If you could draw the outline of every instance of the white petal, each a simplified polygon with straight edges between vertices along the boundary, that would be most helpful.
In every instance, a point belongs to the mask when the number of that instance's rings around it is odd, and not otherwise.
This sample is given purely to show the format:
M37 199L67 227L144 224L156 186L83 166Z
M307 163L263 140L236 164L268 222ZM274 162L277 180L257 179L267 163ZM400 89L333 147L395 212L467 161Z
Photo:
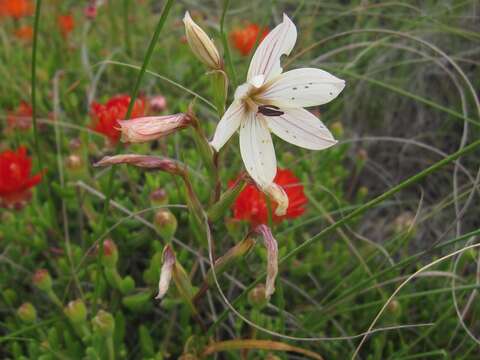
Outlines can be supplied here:
M343 89L345 85L345 81L336 77L325 71L313 68L300 68L283 73L268 86L261 96L266 101L280 107L306 107L325 104L336 98Z
M263 117L267 122L269 129L275 134L284 140L295 145L312 150L318 150L325 149L333 145L337 142L331 133L322 122L311 113L301 108L292 108L290 109L280 109L285 113L279 116Z
M229 139L235 132L239 127L241 122L245 117L245 110L241 101L234 101L229 107L218 124L212 141L210 143L213 148L218 152Z
M295 24L284 13L283 22L275 27L264 39L260 44L255 52L249 67L247 78L248 81L258 75L265 75L265 82L282 73L282 69L280 65L280 58L283 54L288 55L294 47L297 36L297 32Z
M267 186L272 183L275 176L277 167L275 153L270 133L265 123L265 121L255 116L255 113L249 113L249 118L243 122L240 128L240 145L241 155L247 171L254 181L262 187Z

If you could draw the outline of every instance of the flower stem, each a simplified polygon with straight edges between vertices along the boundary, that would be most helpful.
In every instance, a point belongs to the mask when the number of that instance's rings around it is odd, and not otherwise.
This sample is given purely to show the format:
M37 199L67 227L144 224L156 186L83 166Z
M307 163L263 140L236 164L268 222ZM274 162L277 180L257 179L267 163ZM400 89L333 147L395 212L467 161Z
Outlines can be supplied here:
M141 82L145 74L159 36L162 29L163 28L174 1L172 0L168 0L165 4L154 33L151 39L139 73L134 86L126 116L127 120L130 117L138 94ZM109 206L112 195L113 183L116 171L116 167L112 166L109 172L108 184L107 191L103 207L99 232L100 237L105 230ZM98 274L101 274L101 259L103 255L103 242L104 238L102 235L99 245L99 252L97 260L97 268ZM96 313L97 307L97 301L99 294L99 287L100 275L96 280L95 290L93 300L93 313ZM120 149L120 145L117 145L117 153Z
M399 183L380 195L354 210L338 221L328 226L317 234L304 242L291 251L279 260L278 265L281 265L313 243L360 215L409 186L416 183L438 170L480 147L480 140L478 140L437 162L420 172ZM231 302L232 306L238 304L248 293L252 289L265 278L266 274L264 271L259 277L243 290L243 291L236 299ZM231 309L226 309L209 328L207 336L211 336L214 330L226 317Z
M227 62L230 69L231 80L232 82L233 88L236 88L237 86L236 74L231 55L227 39L224 28L224 24L225 18L229 5L229 0L224 0L224 4L222 14L221 16L220 27L221 38Z

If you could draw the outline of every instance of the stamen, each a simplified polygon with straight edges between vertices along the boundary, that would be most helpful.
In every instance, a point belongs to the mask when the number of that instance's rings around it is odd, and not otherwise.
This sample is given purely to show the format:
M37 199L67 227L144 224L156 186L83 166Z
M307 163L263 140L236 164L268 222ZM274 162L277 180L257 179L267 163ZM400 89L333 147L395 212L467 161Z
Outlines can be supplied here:
M258 113L260 113L266 116L271 116L269 117L278 116L284 115L284 112L283 112L279 110L279 107L272 105L262 105L258 107Z

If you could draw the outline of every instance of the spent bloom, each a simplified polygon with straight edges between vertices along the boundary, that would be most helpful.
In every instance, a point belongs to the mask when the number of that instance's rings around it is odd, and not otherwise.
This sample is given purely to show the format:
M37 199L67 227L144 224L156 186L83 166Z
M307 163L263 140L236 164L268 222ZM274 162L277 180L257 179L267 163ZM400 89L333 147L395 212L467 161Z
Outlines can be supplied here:
M188 43L192 51L200 61L213 70L219 70L223 68L223 62L214 43L201 27L196 24L191 17L187 10L183 20L185 25L186 37Z
M104 104L94 102L91 106L91 117L92 121L91 126L93 130L106 136L113 144L117 143L120 138L121 133L119 129L120 127L118 121L125 119L130 101L130 97L126 95L118 95L113 97ZM143 99L136 99L131 115L132 119L143 116L145 112L145 103Z
M191 124L191 117L183 113L173 114L174 115L142 117L130 120L124 120L118 121L119 124L123 142L138 143L146 142L158 139L184 128Z
M249 222L254 226L260 224L266 224L268 221L268 214L267 195L273 200L271 203L272 213L272 220L277 223L287 219L291 219L299 217L305 212L305 206L308 201L304 193L303 185L300 184L300 180L289 170L279 168L273 183L276 188L272 190L281 194L274 196L271 194L266 194L254 184L248 184L238 196L233 206L233 215L236 220L244 220ZM277 211L281 205L275 199L275 197L283 199L283 192L287 198L286 204L288 208ZM285 199L282 203L285 204ZM283 215L278 215L282 213L283 211Z
M324 104L334 99L344 88L345 82L323 70L312 68L301 68L282 73L280 59L283 54L289 55L297 39L296 25L284 14L283 22L273 29L260 44L254 53L247 75L247 82L236 89L233 102L227 110L218 124L211 145L218 152L235 132L239 129L241 155L248 173L262 188L272 183L277 169L275 152L270 132L272 132L282 139L293 144L307 149L318 150L327 148L337 143L331 133L319 119L303 108Z
M268 226L262 224L255 228L255 232L259 234L263 237L264 242L267 252L267 274L265 288L265 296L268 300L275 290L275 283L276 277L278 273L278 245L276 239L274 238L270 229Z
M236 49L244 56L248 56L252 50L256 42L260 42L267 36L268 32L268 28L261 29L259 25L255 24L249 24L242 28L236 29L230 33L230 37L231 41Z
M41 180L41 173L31 176L31 159L27 154L27 149L22 146L17 151L7 150L0 153L0 204L7 207L20 207L31 198L31 188L38 184Z
M157 295L154 299L162 299L168 291L171 281L176 260L175 255L170 245L166 245L163 251L163 262L158 286L159 290Z
M10 17L16 19L20 19L20 18L32 15L34 10L34 4L29 0L0 0L0 17L4 16L5 17Z

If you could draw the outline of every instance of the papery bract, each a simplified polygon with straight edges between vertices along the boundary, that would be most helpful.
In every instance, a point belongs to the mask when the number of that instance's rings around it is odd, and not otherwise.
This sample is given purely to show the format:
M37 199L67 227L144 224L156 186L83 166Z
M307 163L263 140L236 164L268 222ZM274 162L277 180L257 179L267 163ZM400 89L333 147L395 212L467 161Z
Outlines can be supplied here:
M276 189L279 193L284 192L288 199L286 212L282 215L277 215L283 213L283 209L278 210L278 205L275 201L271 201L272 213L272 221L278 223L286 219L291 219L301 216L305 211L305 206L308 201L304 193L303 186L298 178L289 170L279 168L273 183L282 189ZM233 212L235 220L245 220L249 222L253 225L264 224L268 223L268 212L267 199L265 193L257 186L253 184L248 184L237 198L233 206ZM285 205L285 199L282 204Z
M31 176L31 159L27 154L27 149L22 146L17 151L7 150L0 153L0 204L9 207L18 207L24 205L24 203L30 199L31 194L30 189L36 185L41 181L41 173Z

